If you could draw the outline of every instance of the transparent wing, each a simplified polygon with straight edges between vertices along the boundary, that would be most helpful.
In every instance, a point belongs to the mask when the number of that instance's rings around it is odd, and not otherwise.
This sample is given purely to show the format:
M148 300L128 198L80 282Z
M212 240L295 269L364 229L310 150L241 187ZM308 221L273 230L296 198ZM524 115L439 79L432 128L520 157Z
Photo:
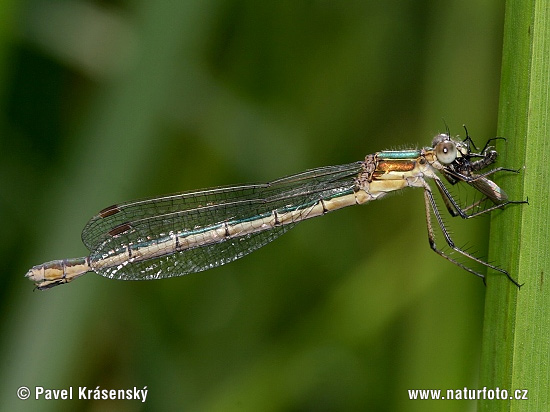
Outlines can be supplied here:
M260 232L218 243L165 255L157 258L132 263L128 262L117 267L94 269L95 272L105 277L122 280L148 280L174 277L210 269L231 262L244 256L265 245L292 228L294 224L277 227L268 231ZM94 261L101 258L101 254L93 253L90 258L92 267L94 267Z
M508 199L507 194L496 184L492 181L484 177L481 177L469 183L472 184L471 185L490 199L493 203L498 204L505 203Z
M288 204L300 204L315 196L319 197L345 186L354 185L354 180L361 167L362 161L344 165L324 167L285 177L269 183L221 187L180 193L128 202L111 206L101 211L88 222L82 231L82 241L91 252L113 235L122 225L141 226L141 235L147 235L174 230L182 230L205 226L231 219L239 219L257 215Z
M284 233L296 223L275 227L269 230L221 240L217 243L211 243L176 252L172 249L163 251L164 240L175 233L182 238L188 233L196 233L226 222L250 221L276 210L303 209L307 214L306 206L354 189L357 175L361 171L362 161L351 164L318 168L263 184L233 186L182 193L120 204L106 209L90 220L84 229L82 236L85 243L91 250L91 263L96 271L104 276L122 279L148 279L177 276L218 266L239 258L257 249ZM115 267L105 268L95 268L93 263L116 251L137 244L147 244L160 251L155 258L138 262L129 261Z

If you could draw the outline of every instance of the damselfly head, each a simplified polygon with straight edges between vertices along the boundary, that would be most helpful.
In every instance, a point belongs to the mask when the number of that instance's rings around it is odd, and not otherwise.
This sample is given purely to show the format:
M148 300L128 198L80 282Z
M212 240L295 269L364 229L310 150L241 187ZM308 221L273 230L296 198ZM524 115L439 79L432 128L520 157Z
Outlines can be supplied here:
M439 134L433 138L432 144L437 160L443 165L448 165L454 162L459 154L457 143L450 138L448 134Z

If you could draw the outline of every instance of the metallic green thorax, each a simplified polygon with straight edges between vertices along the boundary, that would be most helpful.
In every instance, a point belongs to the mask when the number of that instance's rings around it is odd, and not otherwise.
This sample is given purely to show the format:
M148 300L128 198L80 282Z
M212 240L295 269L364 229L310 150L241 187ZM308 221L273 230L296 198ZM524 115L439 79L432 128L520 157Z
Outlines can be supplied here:
M421 154L421 150L402 150L400 151L382 151L377 153L378 159L385 159L389 160L393 159L400 160L398 159L407 160L405 159L413 160L418 158Z

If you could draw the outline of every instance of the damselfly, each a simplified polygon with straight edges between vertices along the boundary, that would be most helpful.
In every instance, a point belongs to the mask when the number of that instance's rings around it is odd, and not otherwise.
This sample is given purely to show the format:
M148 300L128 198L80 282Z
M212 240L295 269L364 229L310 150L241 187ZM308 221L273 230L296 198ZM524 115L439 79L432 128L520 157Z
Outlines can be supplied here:
M408 187L424 188L424 195L429 244L434 251L456 265L484 279L484 275L450 256L453 252L505 275L517 286L521 286L505 270L482 260L455 245L445 226L427 179L432 179L451 215L467 219L501 208L512 203L525 203L525 201L510 201L505 193L488 177L499 171L518 171L500 167L481 172L496 161L497 151L489 144L497 139L490 139L480 152L468 136L462 141L451 138L449 133L436 135L430 147L411 150L383 151L367 155L364 161L341 165L317 168L266 183L213 188L134 201L111 206L102 210L87 223L82 233L82 240L91 253L86 257L52 261L33 267L25 275L35 282L37 289L46 289L69 282L85 273L93 271L107 278L126 280L146 280L168 278L205 270L228 263L244 256L270 242L300 222L348 206L362 204L381 198L387 194ZM481 192L483 199L463 208L453 197L438 175L439 172L452 185L464 182ZM449 254L436 247L432 213L450 249ZM479 207L486 200L493 202L491 207Z

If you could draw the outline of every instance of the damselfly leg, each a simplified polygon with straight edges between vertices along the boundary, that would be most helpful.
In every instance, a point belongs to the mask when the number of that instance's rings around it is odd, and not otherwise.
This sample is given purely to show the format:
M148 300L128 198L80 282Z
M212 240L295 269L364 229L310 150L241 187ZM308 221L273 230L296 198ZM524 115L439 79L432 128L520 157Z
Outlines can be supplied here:
M500 171L519 172L518 170L500 167L478 174L472 173L493 164L497 157L497 152L489 143L497 138L490 139L480 153L471 152L471 147L477 148L469 136L460 144L456 142L449 143L448 137L439 134L434 140L433 145L438 154L437 146L442 146L444 150L434 165L452 185L464 182L482 194L483 198L465 207L461 206L451 194L441 179L437 175L432 177L451 216L467 219L485 214L497 209L501 209L510 204L516 204L527 203L527 201L511 201L503 190L488 177ZM505 274L519 289L520 285L507 271L476 257L455 245L451 238L438 209L430 186L426 183L424 187L426 214L429 242L432 249L438 254L460 267L480 277L485 281L485 276L452 258L436 246L435 235L431 221L431 213L433 213L443 234L447 244L452 250L484 266ZM484 208L480 206L488 199L494 204ZM446 162L448 155L452 155L450 161Z

